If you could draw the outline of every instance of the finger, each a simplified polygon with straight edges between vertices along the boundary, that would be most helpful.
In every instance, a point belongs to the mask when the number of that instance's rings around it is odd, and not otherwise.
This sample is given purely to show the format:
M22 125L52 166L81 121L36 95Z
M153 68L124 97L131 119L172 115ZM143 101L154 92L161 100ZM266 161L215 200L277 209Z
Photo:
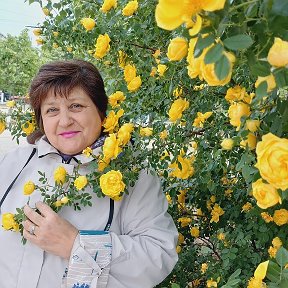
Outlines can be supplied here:
M56 214L48 205L40 201L38 202L37 202L35 206L36 206L36 207L40 212L43 216L43 217L47 217L47 216L52 214Z
M43 220L43 216L42 216L38 213L33 210L32 208L27 205L25 205L24 209L24 213L30 221L34 223L39 226L41 225L39 224L41 224Z
M25 238L28 239L32 239L36 237L36 234L39 227L33 223L29 220L25 220L23 223L23 229L24 227L23 233L23 237L25 233Z

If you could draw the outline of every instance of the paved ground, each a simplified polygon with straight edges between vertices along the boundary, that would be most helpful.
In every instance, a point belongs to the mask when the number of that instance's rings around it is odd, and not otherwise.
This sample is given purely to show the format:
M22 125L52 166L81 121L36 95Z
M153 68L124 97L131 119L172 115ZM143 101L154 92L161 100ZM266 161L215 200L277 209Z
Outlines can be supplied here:
M0 156L5 153L11 150L16 148L18 145L16 141L17 140L12 140L12 137L9 131L5 130L1 135L0 133ZM20 140L19 138L19 145L28 145L26 144L26 140L25 138L21 138ZM0 109L1 111L5 111L7 109L5 104L0 104Z

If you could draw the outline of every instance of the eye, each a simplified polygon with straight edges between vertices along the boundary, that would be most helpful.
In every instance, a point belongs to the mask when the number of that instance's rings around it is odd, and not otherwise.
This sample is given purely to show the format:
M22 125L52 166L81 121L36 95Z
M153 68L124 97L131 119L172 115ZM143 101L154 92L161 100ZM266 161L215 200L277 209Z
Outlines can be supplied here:
M77 112L82 110L84 106L80 104L76 103L74 103L70 105L69 110Z
M58 111L58 109L54 107L51 107L47 109L46 113L49 114L56 114Z

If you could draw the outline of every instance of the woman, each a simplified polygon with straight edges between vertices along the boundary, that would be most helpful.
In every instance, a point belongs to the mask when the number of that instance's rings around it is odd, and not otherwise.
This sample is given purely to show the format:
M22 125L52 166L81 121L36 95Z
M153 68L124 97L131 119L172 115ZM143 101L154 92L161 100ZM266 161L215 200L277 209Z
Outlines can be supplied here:
M172 219L167 213L167 204L158 179L147 172L142 171L136 184L128 189L129 195L124 195L122 200L115 202L108 198L99 198L91 191L93 205L85 207L79 212L68 206L63 207L59 213L55 213L51 208L41 201L41 193L36 191L30 197L29 205L24 208L27 219L23 224L24 228L23 235L28 241L25 245L21 245L21 234L0 229L0 288L9 288L94 287L122 288L153 287L164 279L172 270L177 260L175 246L178 234ZM24 183L30 179L39 185L39 171L45 172L47 178L53 184L53 171L61 164L70 174L81 161L80 172L87 174L90 160L81 153L89 145L95 155L99 154L103 140L101 125L107 109L107 97L105 93L103 81L97 69L90 63L79 60L50 62L43 66L32 82L30 89L30 100L35 113L37 125L44 134L32 144L18 149L4 156L0 163L1 169L1 216L5 213L14 211L18 207L23 207L27 202L27 198L22 192ZM33 156L33 147L36 152Z

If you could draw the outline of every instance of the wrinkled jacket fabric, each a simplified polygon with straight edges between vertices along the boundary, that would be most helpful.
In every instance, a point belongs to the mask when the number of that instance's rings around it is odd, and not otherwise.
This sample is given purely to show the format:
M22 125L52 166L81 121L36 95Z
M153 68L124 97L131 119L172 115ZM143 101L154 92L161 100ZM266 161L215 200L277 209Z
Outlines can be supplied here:
M124 195L122 201L115 201L114 214L110 232L112 248L112 256L107 288L150 288L161 282L172 270L177 260L175 249L178 233L171 217L166 211L168 205L161 189L159 179L142 170L134 187L130 187L128 195ZM47 253L28 241L24 246L21 242L21 236L18 232L6 231L0 227L0 288L60 288L64 272L68 265L68 261L52 254ZM81 162L80 175L87 173L91 159L81 154L72 158L69 164L65 164L55 148L45 141L43 137L35 145L22 146L0 158L0 200L10 184L25 164L34 147L37 148L37 152L26 167L22 171L5 200L1 208L1 218L3 213L15 213L17 207L23 207L27 202L28 196L23 195L23 184L30 180L36 184L40 184L38 171L44 172L50 183L54 185L53 172L60 164L71 174L79 159ZM103 230L108 220L110 203L110 198L99 198L91 191L93 206L83 207L81 211L74 211L73 207L64 206L58 214L69 221L79 230ZM42 199L39 191L34 191L30 196L30 207ZM93 151L96 155L100 152L101 146ZM80 241L78 236L75 241Z

